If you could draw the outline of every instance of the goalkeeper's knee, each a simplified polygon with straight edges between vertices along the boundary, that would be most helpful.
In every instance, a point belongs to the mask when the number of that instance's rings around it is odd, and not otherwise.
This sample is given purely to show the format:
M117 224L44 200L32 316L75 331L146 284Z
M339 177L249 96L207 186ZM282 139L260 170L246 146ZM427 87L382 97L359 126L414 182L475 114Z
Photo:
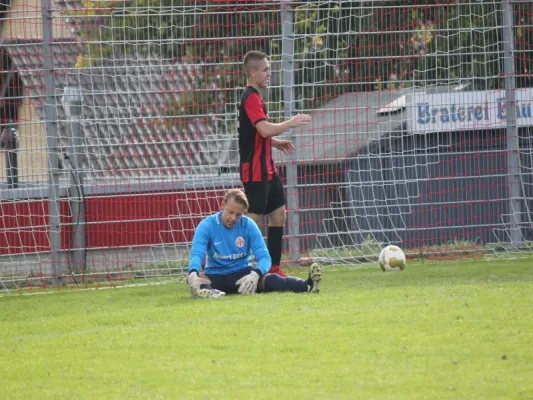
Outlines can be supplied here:
M303 292L308 292L309 288L307 282L302 279L293 277L288 277L284 278L276 274L269 274L264 277L263 286L263 292L294 292L298 293Z

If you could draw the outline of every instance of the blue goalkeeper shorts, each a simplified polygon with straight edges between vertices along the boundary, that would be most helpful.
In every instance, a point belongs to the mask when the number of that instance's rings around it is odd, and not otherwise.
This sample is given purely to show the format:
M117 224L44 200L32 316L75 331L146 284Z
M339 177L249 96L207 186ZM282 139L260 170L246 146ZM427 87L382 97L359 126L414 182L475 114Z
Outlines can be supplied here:
M215 289L225 292L227 294L238 294L238 285L235 283L244 276L248 274L253 270L250 266L246 268L229 274L224 275L214 274L205 274L211 282L211 286Z

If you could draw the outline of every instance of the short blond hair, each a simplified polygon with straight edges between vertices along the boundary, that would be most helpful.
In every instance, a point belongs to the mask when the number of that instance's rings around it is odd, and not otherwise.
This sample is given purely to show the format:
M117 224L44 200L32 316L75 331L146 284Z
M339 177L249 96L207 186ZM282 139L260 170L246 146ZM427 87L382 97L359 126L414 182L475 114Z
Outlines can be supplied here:
M246 53L243 60L244 68L247 75L248 75L251 67L251 64L256 61L260 61L264 59L268 59L268 55L262 52L253 50Z
M225 204L226 203L232 198L239 204L243 206L247 211L249 207L249 203L245 194L242 190L238 189L231 189L226 192L226 193L223 200Z

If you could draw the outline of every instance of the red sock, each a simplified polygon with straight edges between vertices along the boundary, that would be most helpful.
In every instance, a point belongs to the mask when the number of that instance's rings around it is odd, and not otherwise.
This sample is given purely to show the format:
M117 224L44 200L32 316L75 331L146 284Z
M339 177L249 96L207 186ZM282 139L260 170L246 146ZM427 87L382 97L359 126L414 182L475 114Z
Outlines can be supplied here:
M272 265L268 273L276 274L282 277L288 277L288 275L282 271L279 265Z

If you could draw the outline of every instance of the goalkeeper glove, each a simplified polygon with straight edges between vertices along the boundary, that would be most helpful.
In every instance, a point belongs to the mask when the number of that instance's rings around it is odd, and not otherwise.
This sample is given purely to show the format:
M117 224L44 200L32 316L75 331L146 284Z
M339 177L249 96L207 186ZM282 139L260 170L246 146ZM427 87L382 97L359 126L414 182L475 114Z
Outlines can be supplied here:
M260 275L256 271L252 271L240 279L236 283L236 285L239 285L238 292L243 295L250 295L256 293L257 287L260 277Z
M211 283L209 280L202 278L199 277L198 271L194 270L187 275L186 281L189 287L190 287L191 293L193 296L199 291L202 284L206 284L210 285Z

